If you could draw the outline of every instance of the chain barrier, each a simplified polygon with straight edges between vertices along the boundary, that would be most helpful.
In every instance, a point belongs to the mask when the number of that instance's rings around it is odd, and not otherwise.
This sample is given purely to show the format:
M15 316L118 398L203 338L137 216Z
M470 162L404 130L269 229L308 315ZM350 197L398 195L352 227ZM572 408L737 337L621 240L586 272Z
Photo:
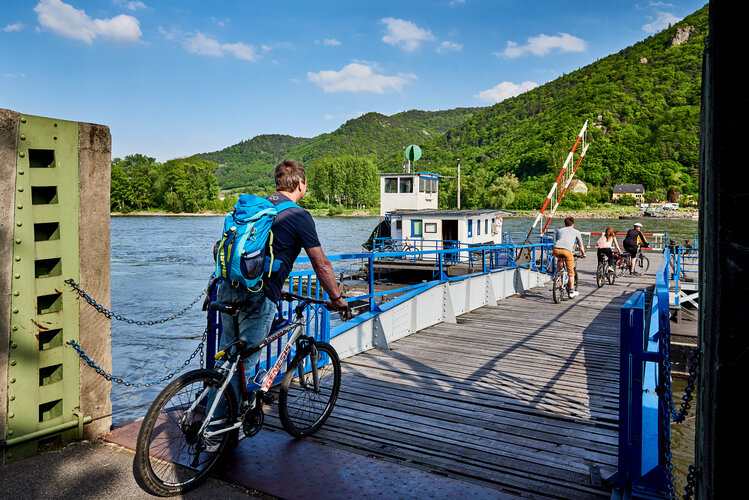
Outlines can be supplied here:
M64 281L67 284L82 298L99 312L109 319L114 319L131 324L142 326L151 326L164 323L177 318L183 315L195 305L205 294L207 290L203 290L193 301L193 302L175 314L169 317L157 320L137 320L129 319L117 314L98 303L77 284L74 279L71 278Z
M116 376L106 371L88 356L82 347L74 340L70 340L66 343L71 345L85 362L100 375L109 381L121 384L125 386L138 388L155 386L171 379L186 368L199 353L200 359L200 368L204 367L204 348L209 328L206 326L200 343L188 358L179 367L160 379L148 382L132 382ZM113 319L140 326L151 326L164 323L182 316L196 304L206 294L206 290L202 291L193 302L174 315L163 319L146 321L129 319L117 314L98 303L89 295L71 278L65 281L77 294L100 313L109 319Z
M664 446L664 456L668 482L669 498L674 499L678 498L676 491L674 469L672 461L670 424L672 419L674 423L682 423L686 418L690 409L701 357L701 351L699 347L695 347L690 353L687 383L682 398L680 410L676 411L674 406L671 379L670 342L670 319L666 314L659 314L660 332L663 332L663 360L661 366L661 377L662 383L659 392L665 404L664 421L661 423L667 434ZM683 499L688 500L693 496L696 481L696 469L695 465L690 465Z
M106 371L95 363L85 352L81 346L74 340L70 340L66 343L71 345L82 359L101 376L110 381L129 387L139 388L155 386L169 380L186 368L195 357L200 353L200 366L203 367L203 349L207 337L208 329L206 326L201 342L193 352L184 362L181 366L157 380L148 382L133 382L125 380Z

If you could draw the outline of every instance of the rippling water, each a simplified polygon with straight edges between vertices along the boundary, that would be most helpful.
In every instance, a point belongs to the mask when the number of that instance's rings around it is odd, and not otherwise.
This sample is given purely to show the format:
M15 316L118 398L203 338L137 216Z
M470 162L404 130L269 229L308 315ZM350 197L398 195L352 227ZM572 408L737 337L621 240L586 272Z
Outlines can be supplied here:
M204 288L213 269L212 248L221 231L223 217L185 217L142 216L111 218L111 257L112 309L118 314L137 320L155 320L170 316L188 305ZM158 379L180 366L197 347L205 327L205 315L198 306L178 319L157 326L136 326L117 321L112 322L113 373L117 376L133 382L146 382ZM315 219L324 251L328 254L360 252L362 246L379 219L375 217L324 217ZM114 383L112 397L115 423L143 415L147 408L129 408L151 402L164 385L148 388L128 388ZM697 221L643 219L646 232L668 232L680 239L691 238L697 231ZM602 231L611 224L620 232L628 229L634 221L610 219L579 219L575 226L582 231ZM527 231L531 222L528 218L505 218L504 231L516 232ZM198 366L197 357L189 368Z

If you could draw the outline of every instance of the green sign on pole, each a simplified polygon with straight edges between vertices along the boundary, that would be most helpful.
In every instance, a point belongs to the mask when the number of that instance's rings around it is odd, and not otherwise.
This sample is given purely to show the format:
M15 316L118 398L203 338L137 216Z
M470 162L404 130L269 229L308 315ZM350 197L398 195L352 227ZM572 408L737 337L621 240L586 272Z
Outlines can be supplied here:
M405 155L407 160L414 162L421 158L421 150L419 146L415 145L409 145L405 151Z

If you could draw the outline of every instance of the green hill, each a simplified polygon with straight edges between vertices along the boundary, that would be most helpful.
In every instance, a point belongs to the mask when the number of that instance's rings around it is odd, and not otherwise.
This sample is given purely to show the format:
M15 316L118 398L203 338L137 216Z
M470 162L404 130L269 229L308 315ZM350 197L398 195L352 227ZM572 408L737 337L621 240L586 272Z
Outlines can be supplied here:
M589 120L588 134L591 145L578 172L580 178L594 187L600 186L600 197L605 198L610 187L618 183L642 183L648 191L663 195L671 185L685 193L695 193L697 189L700 99L702 59L708 28L708 10L707 5L675 25L630 47L514 98L508 99L482 111L424 146L424 157L447 173L454 173L453 166L460 157L468 177L481 171L488 183L506 173L513 173L524 183L521 192L545 195L585 120ZM676 32L689 37L680 44L674 44Z
M348 121L335 131L312 138L299 138L281 135L261 135L222 150L195 156L218 163L217 178L222 189L242 187L257 192L272 186L270 169L286 156L308 162L331 155L371 155L381 172L400 170L403 146L418 143L424 152L419 168L455 176L457 158L461 158L467 188L462 193L465 208L492 202L478 195L496 188L497 179L510 172L522 181L514 203L515 208L537 208L565 159L584 120L589 120L588 137L591 145L577 175L591 188L585 200L566 199L583 203L606 202L614 183L642 183L650 195L663 198L669 188L688 194L697 192L701 67L707 32L707 5L675 25L636 44L521 95L485 108L466 108L429 112L414 110L387 116L372 112ZM441 192L441 205L455 205L454 183L447 182Z
M463 122L482 108L458 108L445 111L425 111L413 110L388 116L372 112L348 121L335 131L312 138L300 138L283 135L261 135L216 152L194 155L199 158L216 162L220 166L216 173L220 185L224 190L240 187L260 191L272 186L271 168L281 160L288 157L305 162L328 156L353 155L373 155L380 165L403 147L413 143L422 144ZM396 167L400 167L399 159Z

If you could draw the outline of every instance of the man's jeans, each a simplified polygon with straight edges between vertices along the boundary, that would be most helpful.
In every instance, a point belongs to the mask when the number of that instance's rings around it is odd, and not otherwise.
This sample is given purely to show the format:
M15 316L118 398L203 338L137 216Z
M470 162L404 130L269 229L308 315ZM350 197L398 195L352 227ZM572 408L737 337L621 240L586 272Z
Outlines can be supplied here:
M251 292L245 289L233 288L227 282L222 282L219 286L217 294L217 301L227 303L242 303L238 316L239 324L239 339L245 340L250 348L259 343L269 334L277 308L275 304L265 296L263 292ZM219 350L223 350L227 345L237 339L237 335L234 329L234 317L227 314L222 314L222 333L219 345ZM240 374L238 370L232 379L231 384L237 397L237 404L242 400ZM245 370L251 372L263 352L259 351L244 360ZM218 406L213 419L225 416L225 409L222 404Z

